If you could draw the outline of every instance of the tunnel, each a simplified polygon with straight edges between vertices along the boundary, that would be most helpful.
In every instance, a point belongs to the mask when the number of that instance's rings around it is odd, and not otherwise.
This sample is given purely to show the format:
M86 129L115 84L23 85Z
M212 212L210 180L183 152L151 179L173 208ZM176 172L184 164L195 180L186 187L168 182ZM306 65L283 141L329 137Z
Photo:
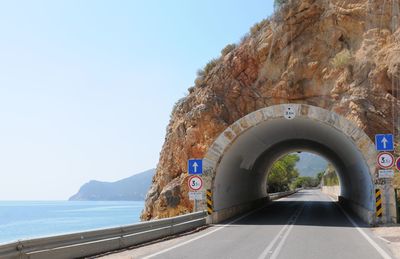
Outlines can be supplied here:
M352 211L364 221L371 224L381 221L390 221L391 193L387 191L384 203L387 208L384 219L377 219L375 215L375 188L379 187L388 190L387 186L377 186L376 175L376 153L374 144L364 132L350 121L335 113L318 107L301 104L283 104L269 107L253 112L238 120L225 130L215 141L208 151L204 159L205 167L205 182L206 188L212 190L213 216L213 221L218 222L255 207L269 199L266 186L268 173L273 163L286 153L303 151L315 153L325 158L335 167L340 180L340 200L343 206ZM284 116L288 109L294 113L292 117Z

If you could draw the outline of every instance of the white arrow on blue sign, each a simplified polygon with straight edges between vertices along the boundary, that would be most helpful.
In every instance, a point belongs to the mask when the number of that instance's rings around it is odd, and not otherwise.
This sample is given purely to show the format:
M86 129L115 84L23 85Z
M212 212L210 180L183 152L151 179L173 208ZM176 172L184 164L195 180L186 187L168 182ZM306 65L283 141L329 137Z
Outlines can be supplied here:
M189 159L188 162L188 174L202 174L203 172L202 162L204 162L200 159Z
M393 151L394 149L393 134L379 134L375 135L375 142L376 150L379 151Z

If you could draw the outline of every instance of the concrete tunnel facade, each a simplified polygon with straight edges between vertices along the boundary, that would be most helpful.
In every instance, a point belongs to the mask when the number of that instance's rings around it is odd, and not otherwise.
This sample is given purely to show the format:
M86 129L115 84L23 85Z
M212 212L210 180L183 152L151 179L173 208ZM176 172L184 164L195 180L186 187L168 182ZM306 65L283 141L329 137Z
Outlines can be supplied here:
M321 108L302 104L283 104L264 108L249 114L235 122L220 135L209 149L204 158L204 189L211 189L212 193L213 211L211 218L212 222L219 222L257 206L268 198L266 187L267 175L273 163L282 156L290 152L303 151L311 152L322 156L334 165L339 177L341 189L340 200L343 205L350 209L366 222L370 224L394 222L396 217L393 188L390 181L383 182L378 179L376 161L377 153L371 139L360 129L351 122L335 113ZM376 218L375 193L375 188L380 188L383 195L383 217ZM289 107L295 114L294 118L288 119L284 117L284 113ZM204 210L206 204L202 203Z

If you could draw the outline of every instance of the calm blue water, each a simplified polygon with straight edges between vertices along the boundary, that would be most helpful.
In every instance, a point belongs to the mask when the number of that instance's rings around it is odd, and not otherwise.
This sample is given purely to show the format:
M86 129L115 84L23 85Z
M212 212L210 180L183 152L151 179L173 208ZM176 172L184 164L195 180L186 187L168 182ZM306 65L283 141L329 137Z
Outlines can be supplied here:
M14 240L68 233L100 228L124 225L139 222L139 217L144 205L144 201L118 201L116 202L110 201L30 201L0 201L0 243L6 243Z

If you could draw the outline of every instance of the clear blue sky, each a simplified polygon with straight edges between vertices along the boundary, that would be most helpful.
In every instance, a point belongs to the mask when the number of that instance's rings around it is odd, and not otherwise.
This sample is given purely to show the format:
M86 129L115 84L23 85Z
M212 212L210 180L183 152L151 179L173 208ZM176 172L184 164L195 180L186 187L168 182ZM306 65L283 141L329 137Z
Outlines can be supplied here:
M148 169L156 167L173 103L187 93L187 88L193 85L196 73L210 59L219 55L220 51L226 44L238 42L254 23L270 15L273 11L273 0L171 1L156 0L145 1L95 0L83 1L73 0L0 1L0 200L55 200L66 199L77 191L82 184L92 179L114 181Z

